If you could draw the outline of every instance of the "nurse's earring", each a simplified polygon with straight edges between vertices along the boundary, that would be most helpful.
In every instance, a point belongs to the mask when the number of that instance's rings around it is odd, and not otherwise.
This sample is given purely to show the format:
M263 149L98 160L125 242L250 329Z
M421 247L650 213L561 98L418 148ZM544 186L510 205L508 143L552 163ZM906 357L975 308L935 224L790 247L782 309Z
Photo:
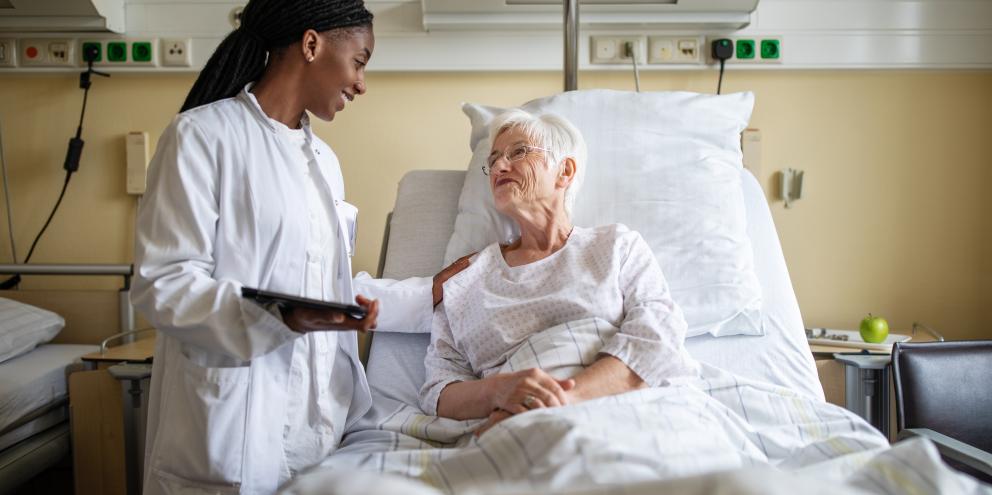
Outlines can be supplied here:
M309 55L306 57L306 61L309 63L311 63L314 61L314 57L313 55Z

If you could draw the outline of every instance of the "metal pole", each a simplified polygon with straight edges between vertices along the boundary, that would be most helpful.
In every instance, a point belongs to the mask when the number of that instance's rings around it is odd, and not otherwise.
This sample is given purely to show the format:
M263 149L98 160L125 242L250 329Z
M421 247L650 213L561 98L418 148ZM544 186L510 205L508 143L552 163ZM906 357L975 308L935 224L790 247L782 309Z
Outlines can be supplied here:
M132 275L133 271L132 265L122 264L0 264L0 274L45 275L113 275L128 276Z
M563 0L564 22L564 91L572 91L577 89L578 53L579 0Z

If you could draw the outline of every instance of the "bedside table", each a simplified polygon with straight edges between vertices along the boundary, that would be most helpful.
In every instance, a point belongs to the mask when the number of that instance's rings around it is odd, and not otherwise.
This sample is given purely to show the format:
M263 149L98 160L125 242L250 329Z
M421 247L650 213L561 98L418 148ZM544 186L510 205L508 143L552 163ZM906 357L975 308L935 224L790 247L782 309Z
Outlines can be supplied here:
M101 346L103 350L85 355L81 358L89 370L75 373L69 376L70 418L71 422L75 493L96 493L114 495L139 492L141 465L143 458L143 432L145 409L147 402L147 386L156 338L150 337L113 347ZM136 366L148 374L135 373Z
M869 353L848 347L813 344L809 346L813 355L817 371L827 402L842 406L856 413L875 427L893 442L896 438L895 400L893 379L891 371L891 350L887 352L874 351ZM913 341L917 341L917 329L932 336L931 340L944 341L943 337L940 333L925 325L914 322L911 334Z

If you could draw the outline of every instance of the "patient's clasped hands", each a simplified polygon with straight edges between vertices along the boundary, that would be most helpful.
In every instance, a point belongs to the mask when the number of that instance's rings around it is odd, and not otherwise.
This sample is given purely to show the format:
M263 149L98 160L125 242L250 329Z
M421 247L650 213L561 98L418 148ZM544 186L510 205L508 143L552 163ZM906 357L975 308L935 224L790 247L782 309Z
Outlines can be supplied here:
M488 395L491 399L493 411L488 417L488 421L476 431L476 435L480 435L499 422L513 415L525 412L532 409L563 406L573 402L569 392L573 390L576 384L575 379L558 380L539 368L533 368L510 373L495 374L487 380L491 391Z

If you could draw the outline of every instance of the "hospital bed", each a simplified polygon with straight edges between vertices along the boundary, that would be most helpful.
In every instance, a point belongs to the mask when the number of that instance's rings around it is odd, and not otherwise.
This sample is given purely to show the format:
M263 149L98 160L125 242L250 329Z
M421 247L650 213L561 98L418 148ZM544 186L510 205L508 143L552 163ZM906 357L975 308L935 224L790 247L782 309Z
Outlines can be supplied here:
M743 217L760 293L761 335L699 335L686 339L687 351L705 366L704 377L689 388L682 385L649 389L560 409L532 411L512 418L477 439L470 438L471 427L449 419L426 416L419 411L419 391L425 379L424 359L431 335L423 333L372 333L366 370L373 401L372 410L352 429L337 452L286 487L286 493L369 493L423 489L425 493L459 493L469 489L479 493L656 493L665 492L707 493L718 489L758 493L815 492L814 488L846 492L903 493L909 487L932 493L953 488L962 493L989 493L985 488L945 467L933 446L922 441L890 448L886 438L855 414L826 402L806 338L799 309L765 195L756 179L737 161L737 166L717 172L743 195ZM412 171L400 181L395 207L388 220L380 269L382 277L398 279L432 275L442 268L474 171ZM560 95L565 107L587 109L597 105L575 100L587 97L607 105L584 124L595 128L617 108L616 102L633 98L636 113L647 100L620 94L578 94ZM610 172L630 181L602 156L603 135L588 126L582 130L590 144L590 170L599 165L597 181ZM619 199L598 196L612 187L589 183L580 192L577 205L593 196L602 208ZM476 156L487 154L477 121L473 120L473 146ZM723 452L736 450L743 454L720 465ZM398 474L430 483L390 487L388 483L412 483ZM726 429L728 437L705 438L711 430ZM658 109L641 111L648 120L657 119ZM612 120L604 134L619 136ZM647 140L665 139L660 133L647 132ZM691 140L689 154L693 156L699 140ZM592 148L598 146L599 159L592 160ZM732 139L723 142L728 149L736 146ZM655 176L650 188L662 186ZM631 147L625 136L619 145ZM880 481L873 472L886 473Z
M27 353L0 363L0 493L6 493L57 463L70 452L70 437L68 379L70 373L84 369L80 357L100 350L99 344L102 339L116 332L119 326L133 326L133 314L127 301L127 288L131 270L130 265L0 265L0 273L15 273L40 275L100 275L123 276L125 289L119 292L29 290L0 292L0 296L54 312L65 319L66 325L51 342L40 345ZM17 313L0 313L0 318L18 318Z

